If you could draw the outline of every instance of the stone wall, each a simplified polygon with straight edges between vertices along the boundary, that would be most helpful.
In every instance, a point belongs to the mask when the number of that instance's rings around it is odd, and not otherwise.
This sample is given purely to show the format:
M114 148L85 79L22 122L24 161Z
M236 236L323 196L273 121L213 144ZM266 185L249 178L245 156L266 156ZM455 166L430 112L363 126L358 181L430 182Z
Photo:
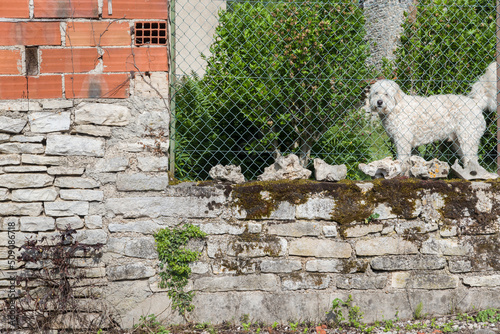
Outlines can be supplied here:
M333 299L351 296L364 313L365 321L411 317L416 306L422 302L423 312L434 315L492 307L500 307L499 182L391 180L357 183L352 182L326 183L311 181L254 182L237 185L201 183L168 184L168 176L161 172L164 158L148 156L143 152L127 152L122 156L112 155L113 148L132 145L121 141L115 146L108 142L104 157L71 158L27 153L9 155L9 168L0 177L10 175L2 204L3 226L2 245L7 245L7 224L16 222L16 241L28 235L46 236L68 224L77 229L77 239L83 243L105 243L104 254L98 265L87 265L91 277L102 286L106 302L110 304L124 326L130 327L142 315L154 313L171 322L181 322L181 318L170 310L170 301L165 290L158 287L158 264L153 233L159 229L190 222L208 234L206 240L193 242L190 247L201 252L200 260L192 265L192 274L188 289L196 290L195 309L190 316L192 321L219 323L225 320L237 321L245 313L252 319L267 322L297 320L324 320ZM52 138L39 145L50 150ZM56 142L67 140L66 135L55 135ZM25 188L27 177L32 181L30 190ZM5 260L6 248L2 246L0 254ZM86 168L79 167L82 160L87 162ZM35 172L32 168L48 170ZM8 282L0 279L3 287Z

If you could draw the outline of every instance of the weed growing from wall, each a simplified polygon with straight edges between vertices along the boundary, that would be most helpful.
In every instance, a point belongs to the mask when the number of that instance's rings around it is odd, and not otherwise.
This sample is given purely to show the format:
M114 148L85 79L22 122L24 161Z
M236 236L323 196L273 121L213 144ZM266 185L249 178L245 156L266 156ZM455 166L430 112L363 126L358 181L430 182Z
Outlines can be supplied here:
M155 239L160 263L159 266L162 271L159 274L161 280L159 286L168 289L168 295L172 302L172 310L177 310L181 316L185 317L187 312L193 311L194 307L191 303L194 296L194 291L184 291L185 286L187 285L191 270L189 266L190 263L197 260L199 256L199 252L190 250L185 247L191 239L203 238L207 235L198 228L200 227L190 224L186 224L179 228L168 228L162 229L154 235Z

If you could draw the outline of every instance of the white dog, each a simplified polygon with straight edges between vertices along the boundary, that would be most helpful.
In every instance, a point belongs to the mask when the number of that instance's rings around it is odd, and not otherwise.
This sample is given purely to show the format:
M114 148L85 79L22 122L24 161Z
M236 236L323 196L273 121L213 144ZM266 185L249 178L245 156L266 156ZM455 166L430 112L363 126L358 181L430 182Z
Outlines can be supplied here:
M394 81L388 80L378 80L371 88L369 98L370 107L374 111L378 112L386 131L395 144L398 158L403 162L407 162L414 148L439 140L449 140L453 142L453 147L461 157L464 167L471 166L474 171L478 166L478 147L486 126L482 111L474 100L468 97L456 95L438 95L425 97L406 95Z
M492 112L495 112L497 108L497 66L496 62L492 62L487 68L484 74L479 78L477 82L473 84L469 97L473 98L477 103L479 107L483 110L488 110Z

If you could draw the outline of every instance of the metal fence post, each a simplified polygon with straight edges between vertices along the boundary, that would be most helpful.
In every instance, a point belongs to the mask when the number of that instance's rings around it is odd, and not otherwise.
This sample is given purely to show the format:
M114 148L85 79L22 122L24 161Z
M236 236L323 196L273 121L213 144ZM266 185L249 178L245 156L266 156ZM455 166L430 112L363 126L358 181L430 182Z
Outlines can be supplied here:
M496 52L497 74L497 104L496 116L497 128L497 174L500 174L500 115L500 58L500 28L499 30L500 24L500 0L497 0L496 5Z
M169 46L168 55L169 53L169 93L170 120L169 133L169 171L175 176L175 94L174 85L176 81L176 72L175 41L175 0L169 0L169 31L170 31L168 40Z

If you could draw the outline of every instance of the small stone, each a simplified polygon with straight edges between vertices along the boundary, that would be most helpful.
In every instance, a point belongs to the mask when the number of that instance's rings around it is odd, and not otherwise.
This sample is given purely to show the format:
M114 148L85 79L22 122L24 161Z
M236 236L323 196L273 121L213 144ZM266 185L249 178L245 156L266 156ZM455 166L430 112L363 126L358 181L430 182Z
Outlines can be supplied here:
M102 216L96 215L88 215L84 218L85 220L85 224L87 228L92 229L97 229L102 228Z
M446 178L450 170L450 167L448 163L434 159L430 161L426 161L421 156L412 155L409 160L410 164L409 172L409 176L424 179L429 179Z
M102 201L104 197L104 195L103 191L97 190L92 190L70 189L61 189L60 192L60 198L65 200L88 201Z
M0 166L9 165L19 165L21 160L21 157L17 154L8 154L4 155L0 155Z
M477 164L471 164L463 169L459 164L457 159L451 168L454 174L460 178L467 180L482 180L495 179L499 176L495 173L491 173L479 165Z
M168 186L169 182L169 176L165 174L148 175L139 173L132 174L119 174L116 182L116 186L119 191L163 191Z
M62 135L49 135L47 138L46 151L45 153L49 155L57 155L80 156L89 156L100 157L104 156L105 150L105 143L103 139L97 138L92 138L80 136Z
M312 273L300 273L292 277L286 276L282 278L282 288L285 290L313 289L327 289L330 282L330 277L324 274Z
M8 167L4 167L3 171L7 173L23 173L42 172L46 172L48 167L44 166L6 166Z
M331 240L326 240L306 238L301 238L290 241L289 255L312 257L320 257L343 258L349 258L352 252L352 248L350 244L346 242L338 242Z
M300 261L294 260L264 260L260 263L261 272L278 273L289 273L300 270L302 269L302 265Z
M330 165L321 159L317 158L314 161L315 178L319 181L339 181L346 178L347 172L347 168L344 164L340 165Z
M323 226L323 233L325 236L326 237L335 237L338 235L337 228L338 227L330 225L327 225Z
M41 156L39 155L23 154L21 158L22 163L25 164L49 165L60 165L64 164L64 158L59 157Z
M70 229L79 229L83 228L84 224L81 218L77 216L74 216L70 217L56 218L56 228L60 230L64 230L65 229L69 226Z
M341 260L335 259L330 259L328 260L311 260L306 262L306 271L315 272L331 272L338 273L342 271L343 269L343 263L345 263Z
M114 266L110 266L106 268L106 274L109 280L113 281L124 280L130 280L146 278L151 277L155 275L155 270L151 267L146 266L141 263L129 263L129 264Z
M81 188L86 189L99 187L101 185L95 180L90 178L78 177L57 177L54 182L55 187L66 188Z
M88 135L96 137L111 137L112 133L111 127L104 126L84 125L75 125L72 129L71 133L75 133Z
M49 187L51 188L29 189L20 189L12 191L12 200L18 202L29 202L50 201L54 201L57 197L58 193L55 188Z
M55 229L55 222L54 218L48 217L20 217L20 231L30 232L51 231Z
M213 166L209 172L211 178L217 181L226 181L232 183L241 183L245 182L245 178L241 172L241 166L230 165L226 166L221 165Z
M128 168L129 164L129 159L125 157L111 157L113 158L99 159L93 169L93 170L100 173L107 172L117 172L124 171Z
M131 222L124 224L112 223L108 225L109 232L113 233L122 232L134 232L146 234L152 234L158 231L162 227L155 222L149 221L139 221L137 222Z
M362 172L371 177L376 179L381 178L390 179L402 175L403 169L400 160L395 160L393 161L392 157L386 157L384 159L372 162L368 164L359 164L359 168Z
M21 143L13 142L11 143L6 143L0 144L0 153L5 154L42 154L45 152L45 148L42 144L34 143Z
M45 215L56 217L63 217L76 215L81 216L87 215L89 211L89 203L82 201L58 201L54 202L44 202Z
M30 188L39 188L48 186L52 185L54 178L51 176L43 174L37 174L22 173L18 174L6 174L0 175L0 184L4 187L11 189Z
M65 109L69 108L74 107L74 100L55 100L50 99L52 100L43 101L42 104L42 108L45 109Z
M0 205L0 215L5 216L39 216L42 211L42 203L24 203L6 202L2 202Z
M101 230L80 230L76 232L75 240L83 244L87 244L91 245L98 244L106 244L107 240L107 234L105 231Z
M50 175L67 175L65 176L71 175L75 175L79 176L83 174L85 170L83 167L52 167L48 168L47 173Z
M10 137L12 138L9 140L13 142L32 143L41 143L46 138L43 136L31 136L18 135Z
M139 157L137 158L138 162L137 166L141 171L146 172L164 172L168 170L169 165L169 161L168 157Z
M291 154L285 157L280 155L277 159L275 163L270 166L265 168L263 174L258 176L257 179L260 181L283 180L287 180L308 179L312 172L305 168L300 164L299 159L295 154Z

